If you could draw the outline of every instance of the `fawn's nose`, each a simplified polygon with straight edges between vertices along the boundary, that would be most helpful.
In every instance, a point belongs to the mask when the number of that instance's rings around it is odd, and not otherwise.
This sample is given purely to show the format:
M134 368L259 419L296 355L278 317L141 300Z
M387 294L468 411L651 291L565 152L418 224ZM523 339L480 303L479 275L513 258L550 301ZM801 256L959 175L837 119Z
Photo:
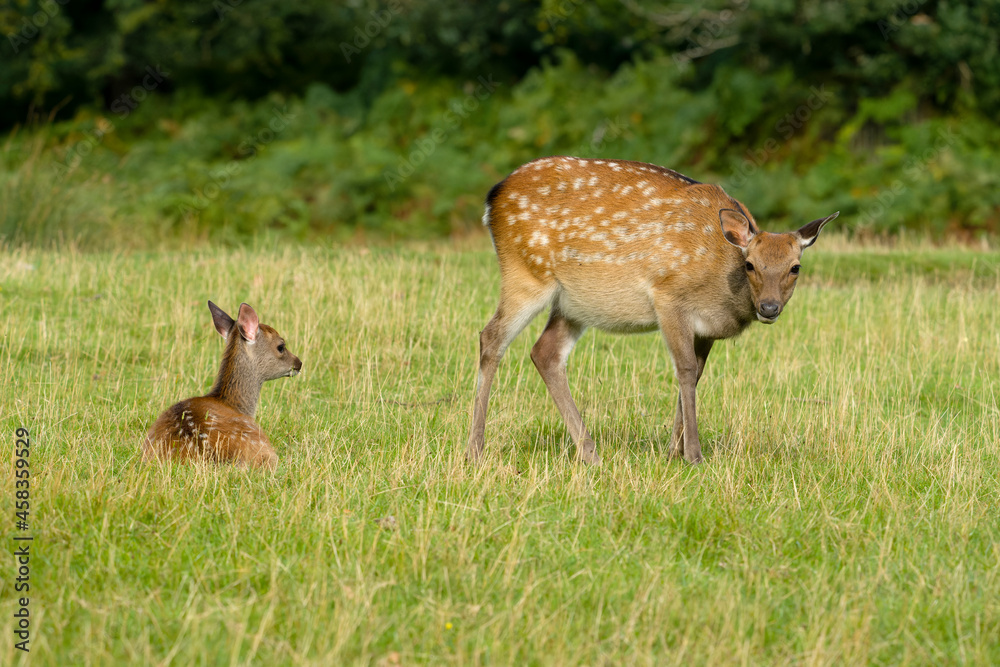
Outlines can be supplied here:
M759 312L764 318L771 319L775 318L779 314L781 307L779 303L775 301L766 301L760 303Z
M293 363L293 368L296 373L300 371L302 367L302 363L300 359L296 357Z

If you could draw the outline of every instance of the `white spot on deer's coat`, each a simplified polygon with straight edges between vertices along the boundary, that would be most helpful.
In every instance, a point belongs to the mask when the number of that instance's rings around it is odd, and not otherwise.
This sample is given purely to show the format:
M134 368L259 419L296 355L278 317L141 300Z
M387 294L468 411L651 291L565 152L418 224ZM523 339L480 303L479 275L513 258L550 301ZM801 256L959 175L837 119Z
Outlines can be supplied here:
M541 187L540 186L537 190L538 193L544 196L549 194L550 192L550 188L549 184Z
M528 208L529 204L529 200L528 200L527 196L521 195L518 200L519 207L523 210Z
M606 209L602 206L595 209L595 213L598 214L602 214L605 210Z
M598 181L598 180L597 176L593 176L589 179L588 184L588 186L592 187L596 185Z
M702 229L703 233L708 234L712 234L715 229L715 225L713 224L707 224L702 227Z
M574 190L579 190L582 186L584 182L584 178L576 178L575 180L574 178L573 186Z
M539 231L532 232L532 234L528 242L528 247L534 247L538 245L544 246L549 244L549 237L543 233Z

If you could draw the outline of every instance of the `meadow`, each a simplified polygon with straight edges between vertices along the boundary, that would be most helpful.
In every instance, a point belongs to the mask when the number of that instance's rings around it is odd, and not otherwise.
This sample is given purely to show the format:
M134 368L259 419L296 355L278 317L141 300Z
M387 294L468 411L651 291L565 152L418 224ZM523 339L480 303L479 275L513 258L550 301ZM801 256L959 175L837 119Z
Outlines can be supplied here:
M776 325L753 325L741 338L716 345L699 388L699 426L707 463L695 467L665 457L678 392L668 354L657 334L627 337L588 332L570 359L570 382L605 463L593 468L576 464L563 424L527 354L545 322L542 316L512 345L500 367L487 424L485 464L474 469L463 461L480 331L496 305L499 273L487 238L369 248L259 242L252 247L92 253L0 247L0 423L6 460L12 460L17 427L31 432L32 639L30 656L13 650L13 558L4 557L0 607L3 664L365 664L604 665L629 664L998 664L1000 652L1000 251L914 244L862 248L828 234L806 253L796 294ZM224 345L211 325L208 298L232 313L246 300L304 362L302 375L266 384L257 415L281 457L276 474L225 467L144 465L138 457L140 440L159 412L181 398L208 391ZM13 506L7 503L4 554L13 552Z

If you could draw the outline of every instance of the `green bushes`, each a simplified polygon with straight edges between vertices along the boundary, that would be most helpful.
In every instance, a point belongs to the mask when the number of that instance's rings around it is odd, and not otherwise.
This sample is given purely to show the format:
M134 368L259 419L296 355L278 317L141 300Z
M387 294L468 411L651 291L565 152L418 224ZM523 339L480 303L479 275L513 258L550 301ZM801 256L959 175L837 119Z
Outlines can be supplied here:
M720 183L749 206L766 228L784 227L840 209L838 225L861 235L881 235L912 227L936 236L994 234L1000 227L1000 130L993 119L1000 108L996 31L988 31L993 3L971 6L851 1L816 12L811 5L770 2L700 5L666 16L640 4L612 2L486 3L476 18L459 2L350 3L333 8L303 0L262 16L269 3L208 5L183 2L152 6L127 2L101 4L120 36L104 51L84 50L92 64L53 55L60 39L84 39L94 31L66 37L62 25L80 26L79 7L66 2L0 75L0 101L33 100L44 107L66 91L62 67L88 92L75 95L55 118L12 131L0 158L0 236L14 242L65 239L89 245L243 240L271 234L303 240L365 236L420 238L463 233L478 226L483 196L490 186L525 161L550 153L613 157L662 163L704 181ZM33 4L0 15L7 30ZM173 54L156 64L154 53ZM323 47L317 30L328 30Z

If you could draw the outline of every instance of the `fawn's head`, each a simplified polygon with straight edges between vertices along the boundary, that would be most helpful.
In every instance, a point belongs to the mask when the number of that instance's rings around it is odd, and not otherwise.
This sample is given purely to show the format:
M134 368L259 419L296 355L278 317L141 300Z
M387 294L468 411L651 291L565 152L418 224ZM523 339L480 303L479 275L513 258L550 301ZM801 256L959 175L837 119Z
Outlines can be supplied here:
M255 311L247 303L242 303L236 321L209 300L208 304L216 330L227 340L226 355L233 362L237 356L245 358L249 362L248 366L261 382L298 374L302 367L301 360L289 351L282 336L273 328L265 324L261 324Z
M804 250L814 243L824 225L838 216L839 212L811 222L794 232L776 234L759 231L754 224L742 211L728 208L720 211L719 216L724 236L728 242L741 250L745 260L744 270L748 281L757 319L761 322L769 324L775 321L792 295L800 268L799 261Z

